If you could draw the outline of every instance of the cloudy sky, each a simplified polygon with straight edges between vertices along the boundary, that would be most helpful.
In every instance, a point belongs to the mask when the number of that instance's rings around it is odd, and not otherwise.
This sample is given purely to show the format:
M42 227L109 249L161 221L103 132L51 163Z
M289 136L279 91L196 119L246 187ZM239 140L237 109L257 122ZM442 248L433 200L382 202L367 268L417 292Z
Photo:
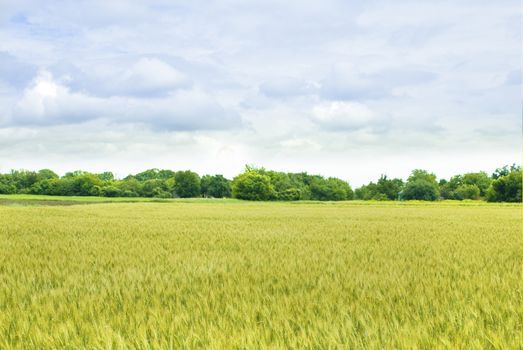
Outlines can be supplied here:
M444 178L463 171L491 170L506 163L521 162L521 4L519 0L494 1L466 0L432 1L302 1L246 1L242 0L198 1L46 1L0 0L0 173L13 168L36 169L48 167L61 173L76 169L94 171L111 170L120 176L150 168L191 169L201 173L222 173L231 178L249 164L285 171L305 171L344 178L357 186L382 175L406 177L412 168L425 168Z

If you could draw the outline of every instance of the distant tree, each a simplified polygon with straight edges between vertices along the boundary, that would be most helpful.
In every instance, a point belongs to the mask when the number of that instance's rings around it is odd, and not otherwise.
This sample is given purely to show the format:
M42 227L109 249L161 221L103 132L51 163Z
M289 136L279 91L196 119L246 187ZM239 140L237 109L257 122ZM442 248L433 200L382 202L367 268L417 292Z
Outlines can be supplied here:
M389 179L386 175L382 175L379 179L377 183L370 182L368 185L364 185L359 188L355 190L355 198L362 200L397 200L401 191L402 191L404 185L403 180L397 178L393 179Z
M235 177L232 182L232 194L234 198L249 200L269 200L273 191L270 181L270 177L266 175L261 174L256 171L248 170L247 171Z
M412 181L408 181L402 193L401 198L407 200L420 200L433 201L438 198L438 191L436 187L429 182L425 180L416 180Z
M293 187L286 189L278 193L278 199L284 201L296 201L301 199L302 194L300 190L300 189Z
M143 192L143 184L134 177L128 177L125 179L117 182L116 185L120 190L123 197L139 197Z
M306 173L290 173L286 175L288 175L291 185L292 186L285 190L281 196L286 200L307 200L311 199L311 193L309 185L308 186L310 176ZM299 194L298 199L296 196Z
M10 176L11 184L15 185L16 189L16 193L29 193L29 188L33 185L39 180L37 172L24 170L12 170Z
M371 200L375 197L378 192L377 191L377 186L375 183L371 182L369 184L361 186L354 191L355 198L361 200Z
M437 180L436 175L425 170L419 169L414 169L409 177L407 181L423 180L429 182L429 183L437 185Z
M331 197L330 200L350 200L354 199L354 194L352 189L349 184L345 181L334 177L327 178L327 183L331 193Z
M473 200L479 199L480 195L480 191L479 187L475 184L462 184L457 188L455 192L454 199L460 199L458 200L467 199L475 199Z
M69 190L72 195L83 196L95 196L100 195L100 189L103 185L102 181L94 174L86 173L82 174L74 177L71 181Z
M491 202L522 202L522 187L523 183L521 170L511 170L507 175L501 176L495 179L492 183L490 187L487 192L487 200Z
M0 174L0 194L15 194L17 189L10 176L11 175L5 174Z
M108 171L101 173L95 175L102 181L105 182L109 182L114 181L115 178L113 173Z
M435 175L424 170L414 169L408 179L406 184L401 194L401 198L407 200L420 200L433 201L439 198L439 188L438 183Z
M189 170L185 171L179 171L175 173L174 178L174 190L177 196L183 198L196 197L200 197L200 178L198 174Z
M393 179L388 179L386 175L382 175L377 183L376 190L376 194L374 199L383 200L383 199L394 200L398 199L399 194L404 186L403 180L397 178Z
M144 181L158 179L162 180L166 180L174 177L176 173L170 170L160 170L155 168L153 169L149 169L133 176L135 178L139 181Z
M336 178L332 178L325 179L320 176L315 176L310 183L311 199L323 201L328 200L336 201L353 199L354 195L352 190L348 183L340 179Z
M83 175L88 174L88 172L80 170L76 170L71 172L66 172L64 176L62 177L67 178L71 178L78 177Z
M38 181L54 179L60 178L59 177L56 173L49 169L42 169L38 171L37 176L37 181Z
M513 164L509 167L510 166L506 165L500 168L497 168L492 175L493 180L494 179L497 179L503 176L505 176L509 175L509 173L513 171L517 171L521 170L521 167L519 165Z
M172 193L169 193L169 189L165 181L158 179L150 179L140 183L140 196L147 197L162 197L160 198L172 197Z
M456 193L457 188L463 184L463 178L461 175L457 175L452 177L449 181L444 180L440 180L439 184L440 196L444 199L458 199L460 198L456 198Z
M206 175L201 178L201 194L205 197L223 198L231 196L231 181L227 179L221 175L216 175L212 176L210 175Z
M106 197L121 197L122 195L122 191L118 188L114 186L105 186L107 187L103 187L100 191L100 195Z
M491 179L486 172L479 172L475 173L467 173L463 175L462 180L463 184L472 185L476 185L478 188L480 192L479 196L485 196L488 189L489 188L492 181Z

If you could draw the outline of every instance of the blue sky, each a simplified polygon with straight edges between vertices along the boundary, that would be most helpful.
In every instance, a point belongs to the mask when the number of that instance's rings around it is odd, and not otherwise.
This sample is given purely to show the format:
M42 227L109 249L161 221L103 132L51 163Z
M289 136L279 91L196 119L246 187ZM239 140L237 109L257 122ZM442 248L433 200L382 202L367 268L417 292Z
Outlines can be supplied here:
M521 1L183 1L0 1L0 172L15 168L35 169L49 167L61 172L76 169L95 171L110 170L121 176L149 168L192 169L201 173L222 173L229 177L241 172L246 163L284 171L305 171L340 177L358 185L386 174L405 178L412 168L425 168L444 178L460 172L493 169L504 164L521 161Z

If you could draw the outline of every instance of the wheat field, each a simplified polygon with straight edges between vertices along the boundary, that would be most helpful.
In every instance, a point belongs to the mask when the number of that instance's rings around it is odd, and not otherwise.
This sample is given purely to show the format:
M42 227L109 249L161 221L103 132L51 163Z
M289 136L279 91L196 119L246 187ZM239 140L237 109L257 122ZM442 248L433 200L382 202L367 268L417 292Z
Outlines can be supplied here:
M517 349L523 347L523 242L521 205L433 203L256 203L202 200L189 202L141 203L105 203L65 206L19 205L0 205L0 349L409 349Z

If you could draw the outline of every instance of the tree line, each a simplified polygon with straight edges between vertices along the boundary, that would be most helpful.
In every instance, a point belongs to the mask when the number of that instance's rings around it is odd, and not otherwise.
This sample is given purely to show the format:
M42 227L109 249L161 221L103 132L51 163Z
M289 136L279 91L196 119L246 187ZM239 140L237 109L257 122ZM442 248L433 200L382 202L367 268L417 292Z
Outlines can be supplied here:
M0 194L32 194L73 196L184 198L202 197L221 198L234 198L248 200L279 201L315 200L323 201L357 200L423 200L432 201L441 199L464 200L485 200L495 202L522 202L522 172L521 167L514 164L496 169L490 176L486 172L468 173L438 180L435 174L419 169L413 170L406 181L398 178L390 179L384 174L375 182L371 182L353 190L348 182L338 178L302 173L288 173L247 166L243 172L231 180L221 175L207 175L201 176L189 170L181 171L150 169L118 180L111 172L93 173L82 171L69 172L61 177L51 170L43 169L38 171L16 170L0 175Z

